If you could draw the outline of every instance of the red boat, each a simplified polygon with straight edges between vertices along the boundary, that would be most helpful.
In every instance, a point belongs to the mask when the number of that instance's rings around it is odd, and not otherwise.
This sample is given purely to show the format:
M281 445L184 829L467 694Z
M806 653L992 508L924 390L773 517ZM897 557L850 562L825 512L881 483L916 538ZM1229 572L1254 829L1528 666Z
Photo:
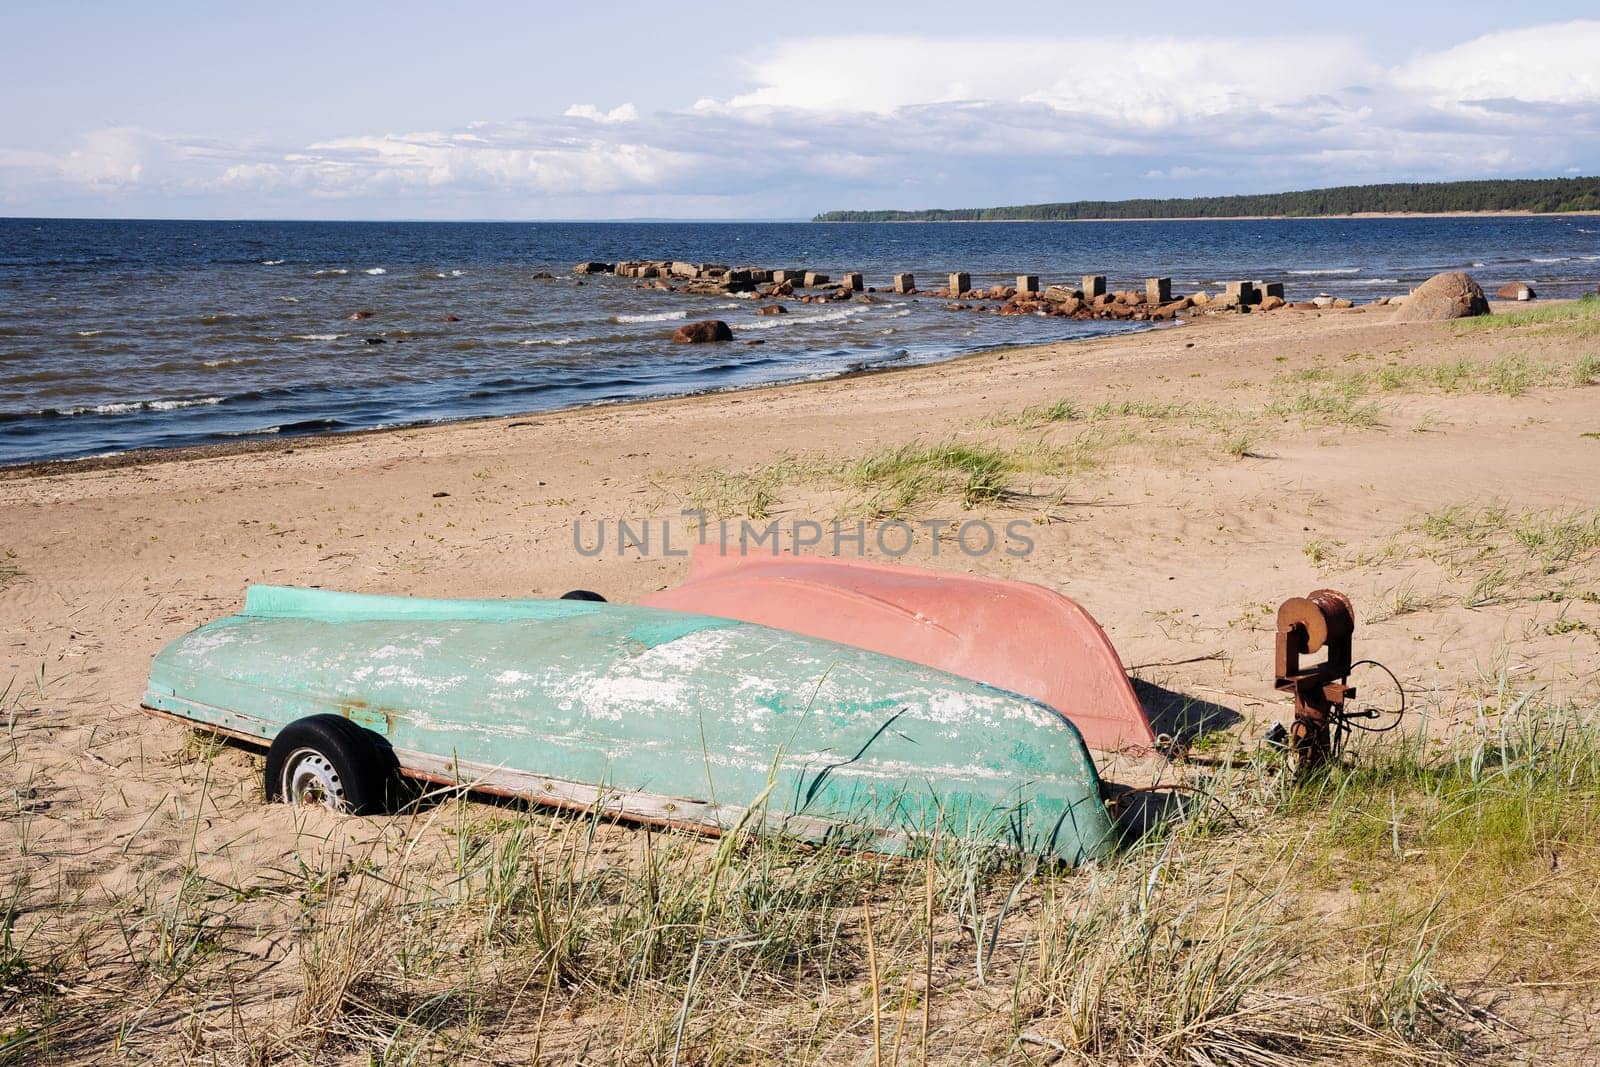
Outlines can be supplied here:
M643 605L751 622L842 643L932 667L1042 701L1074 723L1090 747L1106 750L1148 750L1157 738L1111 641L1090 614L1072 599L1039 585L896 565L787 554L723 555L714 544L695 549L688 578L682 585L640 598Z

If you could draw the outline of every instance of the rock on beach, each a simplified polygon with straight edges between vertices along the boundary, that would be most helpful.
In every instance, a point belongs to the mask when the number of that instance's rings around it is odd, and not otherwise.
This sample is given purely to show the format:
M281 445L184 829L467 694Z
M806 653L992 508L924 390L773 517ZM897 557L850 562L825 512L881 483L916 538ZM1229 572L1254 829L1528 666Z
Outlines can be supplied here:
M1481 287L1465 272L1456 271L1437 274L1420 285L1392 316L1392 322L1417 322L1447 320L1489 314L1489 306Z

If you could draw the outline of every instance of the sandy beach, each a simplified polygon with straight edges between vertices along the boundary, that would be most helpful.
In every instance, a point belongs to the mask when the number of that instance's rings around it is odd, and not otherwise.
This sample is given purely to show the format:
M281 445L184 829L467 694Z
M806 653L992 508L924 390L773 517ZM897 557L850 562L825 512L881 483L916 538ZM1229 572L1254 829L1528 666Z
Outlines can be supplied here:
M138 710L146 669L163 642L236 607L253 581L423 596L539 598L580 586L625 601L682 579L682 557L580 553L601 519L683 522L684 508L731 520L982 519L1031 523L1031 554L969 556L920 536L905 561L1038 582L1076 597L1100 619L1132 673L1176 699L1234 712L1229 743L1250 744L1289 708L1272 689L1272 611L1283 598L1331 585L1355 600L1357 652L1392 668L1441 738L1502 707L1506 690L1591 709L1600 691L1600 561L1588 534L1555 556L1543 546L1600 515L1600 353L1594 321L1392 325L1385 309L1217 316L1143 334L978 355L948 363L810 384L155 458L146 462L0 471L0 674L9 726L0 779L14 799L0 823L12 942L43 958L46 946L74 946L52 964L93 1011L54 1008L71 1021L50 1046L63 1061L91 1062L114 1044L136 1059L244 1062L256 1036L305 1025L304 903L287 886L294 871L335 868L407 834L382 820L345 820L260 804L259 757L206 747ZM471 1038L486 1062L507 1062L538 1025L546 1054L577 1059L598 1032L619 1063L642 1055L669 1007L622 1020L593 991L551 992L535 975L517 1027ZM860 477L851 461L901 445L947 441L991 448L1007 472L1005 492L967 507L936 470L910 493ZM182 977L134 961L198 869L209 885L256 886L234 909L207 898L207 959ZM1592 1026L1593 985L1554 991L1572 1010L1557 1025L1509 992L1509 1012L1555 1049ZM951 1058L998 1052L950 994L932 1022ZM1517 982L1469 951L1449 964L1511 989ZM632 854L645 834L627 827L598 828L608 850ZM859 1031L818 1056L822 1063L863 1055ZM328 1062L367 1062L357 1040L327 1053ZM449 843L448 816L415 839ZM491 822L499 809L468 803L469 822ZM771 1012L753 989L739 1011ZM972 987L973 1009L1004 994ZM826 996L857 998L860 982ZM942 969L961 952L954 932Z

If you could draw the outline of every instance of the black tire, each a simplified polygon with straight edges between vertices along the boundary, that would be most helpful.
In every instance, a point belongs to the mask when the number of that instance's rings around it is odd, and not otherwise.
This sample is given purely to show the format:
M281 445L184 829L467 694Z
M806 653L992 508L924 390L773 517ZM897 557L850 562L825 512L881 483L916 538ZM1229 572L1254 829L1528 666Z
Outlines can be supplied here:
M325 806L353 815L379 815L392 810L401 793L398 761L386 739L348 719L332 714L318 714L294 721L281 730L269 748L264 769L265 796L268 802L312 803L312 788ZM290 773L298 769L316 782L297 799L287 795L294 787L289 785Z
M581 589L574 589L563 594L559 599L566 600L596 602L607 603L605 597L595 592Z

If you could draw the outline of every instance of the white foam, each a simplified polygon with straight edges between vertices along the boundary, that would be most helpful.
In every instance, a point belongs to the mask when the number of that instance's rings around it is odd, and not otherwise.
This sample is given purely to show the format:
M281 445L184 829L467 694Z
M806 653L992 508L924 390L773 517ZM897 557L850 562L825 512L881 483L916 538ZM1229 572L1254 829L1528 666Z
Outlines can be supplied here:
M215 396L202 398L181 400L165 400L148 402L146 406L152 410L165 411L200 406L209 406L222 403L224 398Z
M92 330L85 330L75 331L75 336L88 338L101 335L104 331L99 329Z
M234 365L242 361L237 358L228 358L230 359L212 360L203 361L202 365L206 367L211 368Z
M348 269L340 268L317 270L313 275L315 277L330 277L347 275L349 273Z
M363 271L364 274L371 275L383 275L387 273L386 269L381 267L375 267Z
M1530 257L1532 262L1543 264L1550 264L1566 262L1569 257Z
M633 315L618 315L613 317L612 321L619 324L669 321L686 319L689 315L687 310L680 311Z
M114 402L96 405L88 405L60 410L58 414L65 416L75 416L91 414L100 415L111 415L124 414L142 410L164 411L197 406L207 406L223 403L224 397L205 397L192 399L144 401Z
M516 342L519 346L562 346L569 345L576 342L580 338L566 337L551 339L527 339Z
M284 264L285 260L280 259L261 260L262 265L272 266Z
M283 302L292 303L299 303L298 298L290 296L280 296L279 300Z
M330 334L315 334L291 335L291 339L305 341L334 341L346 335L335 333Z
M795 321L801 324L818 324L842 321L858 316L857 309L843 309L838 311L824 313L812 316L796 317Z
M1361 267L1341 267L1339 268L1324 268L1289 270L1285 273L1292 275L1339 275L1359 273Z

